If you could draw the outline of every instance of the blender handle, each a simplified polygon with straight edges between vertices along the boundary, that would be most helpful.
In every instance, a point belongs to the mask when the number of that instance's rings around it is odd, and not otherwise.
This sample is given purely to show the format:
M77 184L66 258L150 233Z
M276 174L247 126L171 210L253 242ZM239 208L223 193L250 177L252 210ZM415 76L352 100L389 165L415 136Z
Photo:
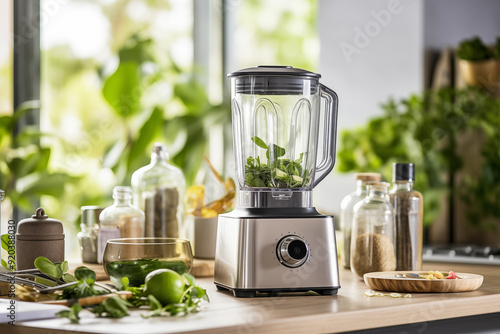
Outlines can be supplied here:
M322 181L334 167L336 158L337 127L338 109L338 97L335 92L326 86L320 84L321 91L320 96L326 100L325 119L323 135L323 153L321 162L317 166L315 172L316 174L313 186L314 187Z

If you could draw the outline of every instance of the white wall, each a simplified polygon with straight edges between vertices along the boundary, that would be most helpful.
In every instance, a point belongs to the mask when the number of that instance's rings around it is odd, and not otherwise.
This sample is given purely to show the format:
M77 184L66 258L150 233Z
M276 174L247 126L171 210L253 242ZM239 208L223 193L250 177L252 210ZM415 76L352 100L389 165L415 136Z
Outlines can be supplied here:
M368 119L382 113L379 105L392 96L397 98L420 92L423 86L423 2L419 0L320 0L318 17L321 48L319 73L323 74L321 82L336 91L340 100L338 127L339 139L341 131L365 124ZM355 188L353 174L339 174L334 167L334 171L316 188L314 196L315 205L322 213L339 214L341 199Z
M500 37L500 1L496 0L426 0L424 8L425 21L424 34L425 46L429 49L438 50L445 46L455 46L464 39L470 38L474 36L480 36L485 43L490 44L494 44L497 37Z

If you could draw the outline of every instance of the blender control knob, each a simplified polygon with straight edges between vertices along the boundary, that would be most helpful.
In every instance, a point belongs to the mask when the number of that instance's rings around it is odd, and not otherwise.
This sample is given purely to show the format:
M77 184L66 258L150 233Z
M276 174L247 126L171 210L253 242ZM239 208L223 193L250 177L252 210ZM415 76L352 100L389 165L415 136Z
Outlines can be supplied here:
M278 243L276 251L279 261L284 265L288 267L295 268L300 266L306 262L309 257L309 248L307 244L304 239L298 236L294 235L289 235L282 238Z

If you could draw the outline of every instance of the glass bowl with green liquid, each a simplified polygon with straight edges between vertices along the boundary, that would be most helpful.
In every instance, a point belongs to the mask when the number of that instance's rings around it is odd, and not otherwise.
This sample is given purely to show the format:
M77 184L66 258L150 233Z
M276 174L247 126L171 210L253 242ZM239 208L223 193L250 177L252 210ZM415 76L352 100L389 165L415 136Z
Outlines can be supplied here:
M187 239L173 238L145 237L147 238L126 238L112 239L108 240L104 253L103 260L103 264L105 272L113 283L120 290L123 286L122 278L127 277L129 282L128 285L132 287L138 287L144 284L146 275L157 269L172 269L180 274L189 273L192 266L193 256L190 243Z

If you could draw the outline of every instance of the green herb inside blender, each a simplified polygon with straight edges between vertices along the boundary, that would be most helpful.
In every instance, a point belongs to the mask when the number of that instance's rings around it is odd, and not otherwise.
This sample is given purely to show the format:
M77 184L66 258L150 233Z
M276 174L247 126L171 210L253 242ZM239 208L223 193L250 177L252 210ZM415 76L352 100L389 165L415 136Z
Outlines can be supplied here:
M310 177L310 173L308 169L303 170L301 165L304 153L301 153L299 159L293 160L282 158L286 152L284 148L274 144L267 145L261 138L255 136L250 139L258 146L266 150L267 163L261 162L259 156L255 158L251 156L247 158L247 163L245 167L245 185L251 187L289 188L297 188L308 184ZM274 159L271 162L270 155L271 150Z
M106 268L111 280L118 288L122 288L122 278L127 277L129 281L129 286L134 287L138 287L143 284L144 284L145 278L149 273L157 269L171 269L182 275L184 273L188 272L189 267L182 261L162 261L158 259L140 259L136 260L115 261L107 264Z

